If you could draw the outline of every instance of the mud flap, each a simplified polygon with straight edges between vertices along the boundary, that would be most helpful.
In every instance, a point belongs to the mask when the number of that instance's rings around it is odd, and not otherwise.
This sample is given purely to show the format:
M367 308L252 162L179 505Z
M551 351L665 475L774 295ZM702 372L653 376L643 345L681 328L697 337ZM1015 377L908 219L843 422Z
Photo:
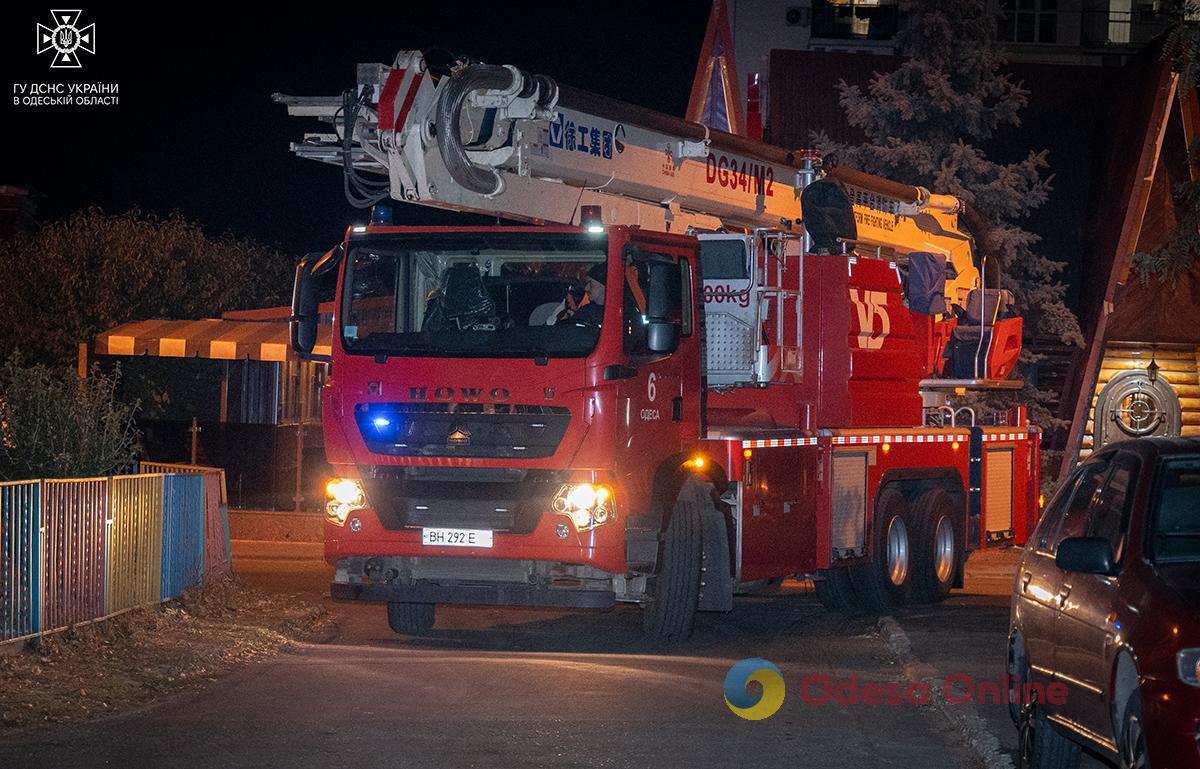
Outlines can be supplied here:
M969 460L966 541L964 552L964 556L979 547L982 537L982 492L983 470L983 430L978 427L972 427L969 440Z
M733 599L733 580L731 575L728 539L724 517L711 503L705 506L702 523L702 546L701 579L697 610L702 611L731 611Z

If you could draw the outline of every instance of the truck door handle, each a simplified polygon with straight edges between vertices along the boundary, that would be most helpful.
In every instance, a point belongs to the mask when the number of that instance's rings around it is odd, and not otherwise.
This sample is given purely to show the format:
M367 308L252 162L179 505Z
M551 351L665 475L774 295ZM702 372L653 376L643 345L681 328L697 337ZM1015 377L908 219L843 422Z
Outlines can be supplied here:
M1029 586L1031 582L1033 574L1029 572L1024 572L1021 582L1021 588L1022 592L1028 592Z
M1058 600L1060 607L1065 604L1070 594L1071 590L1071 586L1064 586L1060 591L1058 596Z

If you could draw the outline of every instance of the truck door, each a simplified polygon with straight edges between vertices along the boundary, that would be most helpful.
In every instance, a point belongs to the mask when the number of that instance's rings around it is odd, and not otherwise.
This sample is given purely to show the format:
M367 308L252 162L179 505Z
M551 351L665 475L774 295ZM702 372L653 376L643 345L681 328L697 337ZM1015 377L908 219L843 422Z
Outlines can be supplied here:
M622 381L618 390L618 419L624 432L625 448L623 452L628 482L641 486L650 484L660 459L695 445L701 435L701 384L697 297L695 274L697 260L695 248L663 246L659 243L635 243L625 249L623 348L631 375ZM647 329L648 263L658 260L678 265L680 272L679 342L675 352L669 354L655 353L648 348Z

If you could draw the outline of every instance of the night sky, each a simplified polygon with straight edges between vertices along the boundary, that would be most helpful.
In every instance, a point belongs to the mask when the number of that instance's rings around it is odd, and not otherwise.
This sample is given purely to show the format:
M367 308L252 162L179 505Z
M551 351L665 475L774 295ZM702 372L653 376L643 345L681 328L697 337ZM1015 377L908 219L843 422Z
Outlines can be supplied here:
M0 183L28 186L36 192L39 218L54 218L93 204L115 213L134 207L161 213L177 211L200 222L213 236L226 231L280 246L294 255L323 248L338 240L348 223L366 218L344 201L340 169L295 158L286 148L305 131L323 130L317 121L291 118L269 96L276 91L297 95L335 95L354 84L356 62L390 62L398 50L440 47L490 63L513 64L581 88L681 116L685 109L708 13L708 3L606 2L517 3L458 2L336 3L317 6L294 4L269 10L250 4L127 4L124 8L83 5L83 24L96 23L96 55L81 53L82 69L51 69L49 54L35 55L35 25L50 22L48 9L79 4L15 5L0 12L5 64L4 135L8 137L0 172ZM119 106L13 106L13 83L119 82ZM396 216L402 222L436 224L466 221L460 216L412 206L400 206Z

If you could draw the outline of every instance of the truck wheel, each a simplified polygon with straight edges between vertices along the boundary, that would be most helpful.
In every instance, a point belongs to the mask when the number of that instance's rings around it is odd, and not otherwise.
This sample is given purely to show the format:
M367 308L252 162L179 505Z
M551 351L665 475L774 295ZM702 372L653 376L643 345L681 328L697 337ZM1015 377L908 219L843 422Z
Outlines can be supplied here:
M435 604L427 603L389 602L387 606L388 623L391 629L398 634L407 635L421 635L427 633L433 628L435 620Z
M822 570L814 581L815 592L819 601L829 610L843 610L854 607L859 603L852 584L849 568L832 568L827 570Z
M874 611L885 611L895 605L909 602L912 590L913 521L904 496L894 488L885 488L880 494L876 504L870 531L872 551L869 563L851 568L851 578L855 591L865 608Z
M915 542L913 586L913 598L917 603L935 603L943 601L949 595L962 560L960 532L958 522L961 517L949 493L945 489L935 488L925 492L917 499L914 518L918 534Z
M707 502L697 484L687 483L680 491L663 539L660 562L651 597L644 610L644 631L659 643L670 644L686 640L692 633L699 595L702 547L701 541L702 509Z

